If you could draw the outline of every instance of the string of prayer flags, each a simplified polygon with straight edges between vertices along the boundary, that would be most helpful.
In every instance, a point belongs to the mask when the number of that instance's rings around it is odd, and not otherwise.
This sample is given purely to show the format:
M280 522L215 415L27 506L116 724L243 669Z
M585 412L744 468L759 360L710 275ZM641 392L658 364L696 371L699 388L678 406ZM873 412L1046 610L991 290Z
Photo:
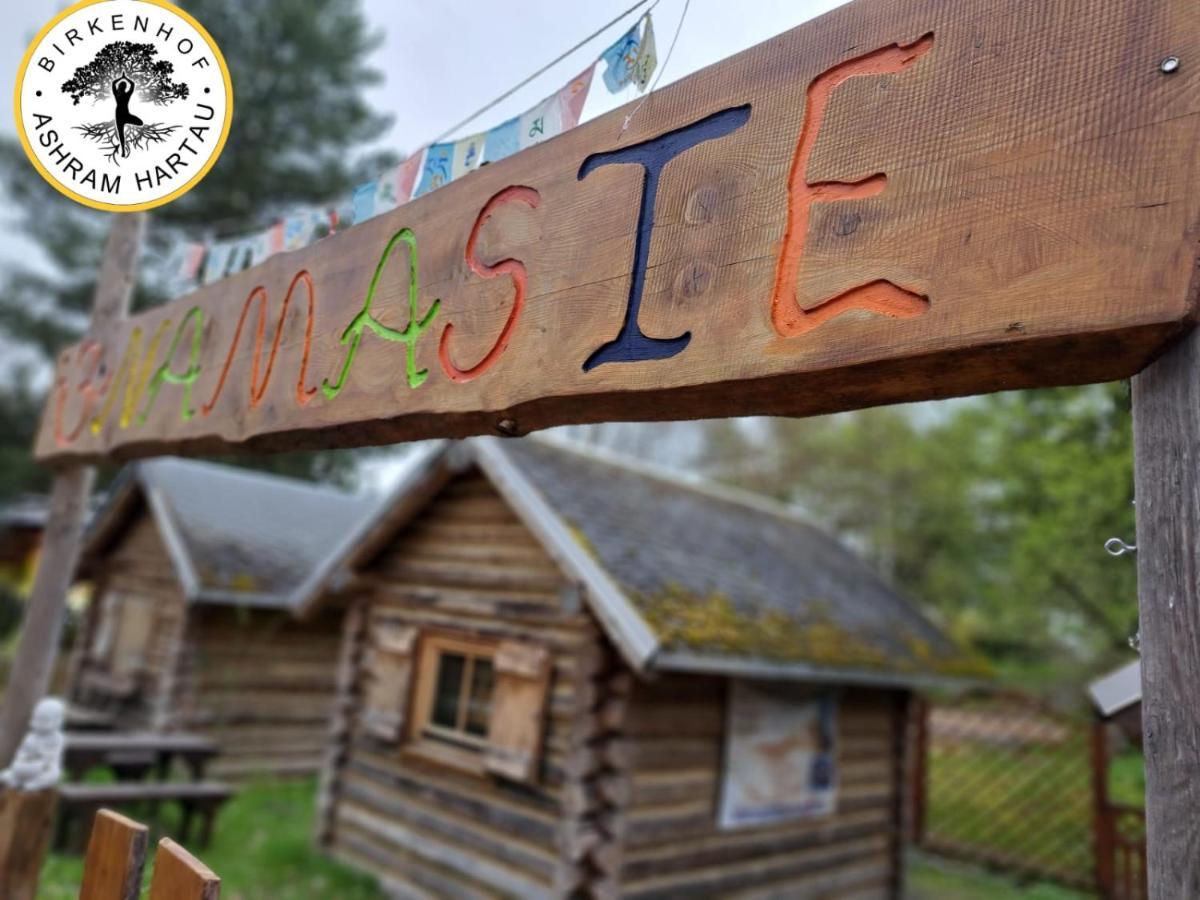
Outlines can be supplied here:
M335 208L323 210L312 208L293 210L268 229L237 239L188 244L167 265L172 288L180 294L200 283L208 284L260 263L275 253L299 249L348 224L357 224L398 207L486 164L498 161L578 126L600 59L606 61L605 82L610 91L618 91L632 82L645 89L656 65L653 29L648 14L567 84L519 116L515 116L485 132L424 147L377 178L359 184Z

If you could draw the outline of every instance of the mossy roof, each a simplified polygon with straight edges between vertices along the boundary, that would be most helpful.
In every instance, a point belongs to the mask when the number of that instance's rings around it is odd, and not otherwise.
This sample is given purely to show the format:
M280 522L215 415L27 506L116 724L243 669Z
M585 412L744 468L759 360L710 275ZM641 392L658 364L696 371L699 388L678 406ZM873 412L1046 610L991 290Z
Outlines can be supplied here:
M111 519L135 507L128 500L134 494L154 491L163 502L153 510L159 530L179 549L176 564L187 570L180 580L194 582L194 600L243 603L251 606L288 607L298 586L333 543L367 514L373 502L326 486L219 464L166 457L135 463L122 472L108 503L96 514L84 552L101 550L115 532Z
M578 543L615 580L668 651L715 659L804 664L820 669L959 676L984 674L980 663L955 644L861 558L837 540L778 505L732 492L687 482L645 468L535 440L504 441L503 450L544 497Z

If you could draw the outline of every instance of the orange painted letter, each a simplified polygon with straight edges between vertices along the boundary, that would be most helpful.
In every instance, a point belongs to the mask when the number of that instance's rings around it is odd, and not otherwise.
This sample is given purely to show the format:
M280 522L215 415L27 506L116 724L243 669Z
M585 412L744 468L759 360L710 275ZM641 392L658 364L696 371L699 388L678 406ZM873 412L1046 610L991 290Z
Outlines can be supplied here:
M449 351L449 343L453 330L453 323L448 323L442 333L438 353L443 370L453 381L461 383L470 381L482 374L493 364L506 347L523 306L527 283L527 275L524 263L509 257L492 265L483 264L476 256L475 247L482 228L489 221L497 207L506 202L519 201L535 209L540 201L540 194L532 188L514 185L506 188L492 197L482 209L471 231L465 251L466 261L472 271L484 278L490 278L505 274L511 277L514 287L514 298L508 318L493 346L476 365L467 369L459 369L452 360Z
M788 179L788 219L781 252L778 259L771 305L773 327L780 336L792 337L808 332L834 317L852 309L862 309L889 317L909 317L921 314L928 308L928 298L881 279L857 286L806 309L795 296L813 203L867 198L882 193L888 179L882 172L855 182L836 181L809 183L806 177L807 168L832 91L852 76L896 74L908 67L932 48L933 36L927 35L910 45L893 44L831 68L814 79L807 91L806 113Z

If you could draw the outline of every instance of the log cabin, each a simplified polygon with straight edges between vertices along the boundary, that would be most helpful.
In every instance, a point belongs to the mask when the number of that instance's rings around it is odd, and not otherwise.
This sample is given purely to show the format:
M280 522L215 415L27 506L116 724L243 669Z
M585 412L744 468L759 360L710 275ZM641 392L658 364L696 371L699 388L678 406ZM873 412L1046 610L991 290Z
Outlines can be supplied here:
M436 447L419 460L388 499L314 569L295 605L315 617L331 605L346 606L337 702L318 803L317 840L336 857L373 872L390 894L408 897L895 897L901 889L906 752L910 694L919 685L957 679L977 671L975 662L848 550L783 507L733 491L685 481L654 469L537 440L478 439Z
M80 709L104 714L118 729L187 730L215 738L221 752L211 769L222 777L311 774L319 769L332 704L341 616L335 604L302 622L290 606L295 590L332 541L359 523L369 509L368 501L321 485L209 463L162 458L137 463L123 470L87 529L81 553L81 576L92 583L92 599L83 618L69 664L68 697Z

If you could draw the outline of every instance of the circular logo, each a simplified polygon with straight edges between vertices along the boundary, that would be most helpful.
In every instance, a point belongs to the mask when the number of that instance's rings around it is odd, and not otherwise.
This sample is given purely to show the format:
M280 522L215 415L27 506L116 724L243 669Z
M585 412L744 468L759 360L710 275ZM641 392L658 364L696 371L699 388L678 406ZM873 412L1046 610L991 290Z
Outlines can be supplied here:
M40 31L26 52L18 74L14 103L18 134L33 165L60 192L89 207L116 212L143 210L163 205L196 186L216 161L228 135L232 113L232 89L226 62L213 39L194 17L162 0L84 0L64 11Z

